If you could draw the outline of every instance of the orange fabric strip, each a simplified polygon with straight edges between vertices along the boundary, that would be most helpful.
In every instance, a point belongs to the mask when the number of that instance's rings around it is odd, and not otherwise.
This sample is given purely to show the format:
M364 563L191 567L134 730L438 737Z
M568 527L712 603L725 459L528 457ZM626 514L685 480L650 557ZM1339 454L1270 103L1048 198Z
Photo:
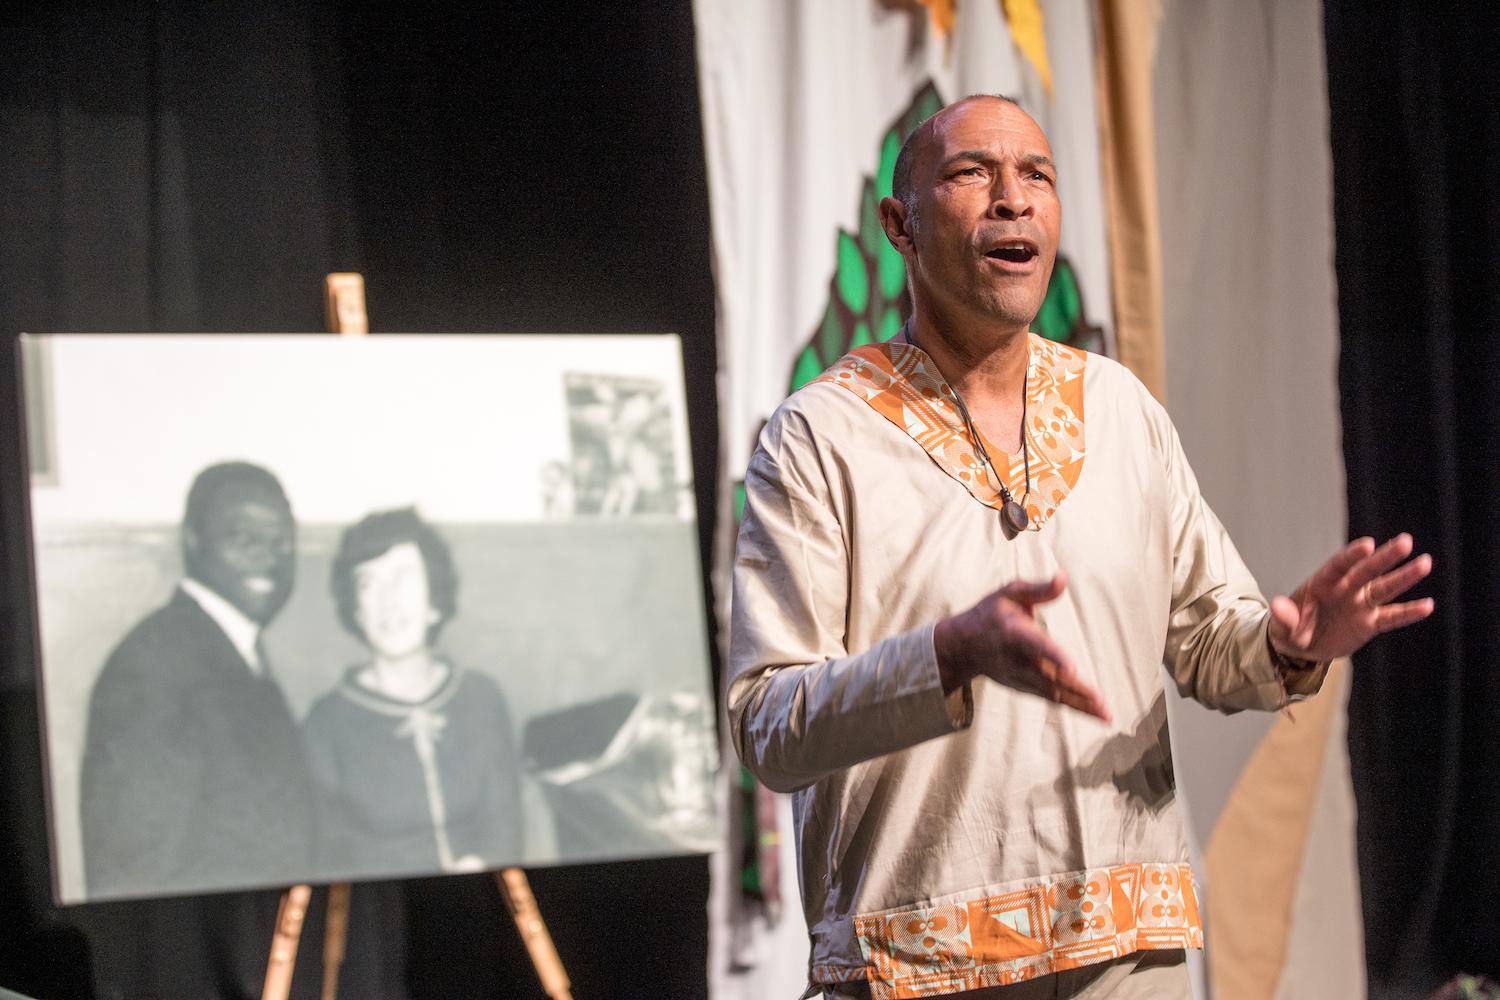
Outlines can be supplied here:
M901 1000L1010 984L1118 958L1138 951L1203 947L1203 931L1191 867L1184 863L1152 864L1142 863L1072 872L1004 893L928 907L858 916L854 920L856 936L868 964L863 974L871 984L872 1000ZM817 981L849 980L849 970L813 969Z

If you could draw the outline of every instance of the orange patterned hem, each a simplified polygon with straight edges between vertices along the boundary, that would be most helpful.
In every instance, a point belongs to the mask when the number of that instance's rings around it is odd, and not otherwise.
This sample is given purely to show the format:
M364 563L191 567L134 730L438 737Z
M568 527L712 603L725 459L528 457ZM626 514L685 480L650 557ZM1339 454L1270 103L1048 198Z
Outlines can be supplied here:
M867 965L862 969L814 967L813 980L826 983L865 979L871 984L871 1000L899 1000L1012 984L1121 957L1142 950L1203 948L1203 933L1192 871L1187 864L1127 864L1064 874L1026 887L964 901L854 917L854 931Z
M982 503L998 509L1002 505L999 490L980 458L965 426L952 389L928 355L910 344L891 341L859 347L842 358L813 382L831 382L848 389L910 436L938 465ZM1031 488L1025 502L1032 527L1037 529L1052 515L1079 480L1085 457L1083 378L1086 354L1030 333L1027 384L1026 438L1030 460ZM998 471L1018 500L1027 494L1024 456L986 446L991 458L1004 467Z

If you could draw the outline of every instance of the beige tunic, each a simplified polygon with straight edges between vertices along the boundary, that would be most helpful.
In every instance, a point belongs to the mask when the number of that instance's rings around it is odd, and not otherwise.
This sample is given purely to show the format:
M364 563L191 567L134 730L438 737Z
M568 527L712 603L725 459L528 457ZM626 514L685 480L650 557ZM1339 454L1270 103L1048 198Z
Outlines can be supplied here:
M1277 708L1286 694L1266 643L1267 604L1219 522L1204 502L1167 415L1130 373L1109 359L1066 352L1034 338L1030 380L1055 376L1072 395L1030 398L1027 431L1035 462L1054 473L1045 498L1030 504L1041 525L1009 541L981 483L961 482L964 454L932 425L957 413L940 402L947 385L923 388L940 401L933 413L896 408L860 380L873 350L910 366L927 360L915 347L868 347L786 401L768 422L746 475L747 502L735 560L729 722L741 759L771 789L794 793L799 872L811 941L810 978L822 983L869 979L875 997L923 996L1012 982L1152 948L1201 947L1202 934L1172 773L1161 666L1164 662L1182 694L1224 711ZM1014 579L1046 579L1061 568L1070 575L1066 594L1039 610L1038 618L1105 698L1116 720L1110 724L983 679L945 700L933 651L932 626ZM1322 680L1321 669L1289 680L1296 693L1311 693Z

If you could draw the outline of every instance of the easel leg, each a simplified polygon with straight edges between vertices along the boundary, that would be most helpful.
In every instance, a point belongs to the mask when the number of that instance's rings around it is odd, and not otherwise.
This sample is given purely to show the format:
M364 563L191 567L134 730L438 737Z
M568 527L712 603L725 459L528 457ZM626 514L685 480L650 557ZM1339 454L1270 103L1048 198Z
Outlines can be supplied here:
M572 1000L571 985L551 937L542 919L524 871L518 868L507 868L497 873L496 877L499 888L511 912L520 935L527 948L544 990L551 1000Z
M289 997L299 941L311 894L309 885L296 885L284 892L279 907L261 1000L285 1000Z
M329 885L324 938L322 1000L337 1000L340 969L345 957L351 889L349 882Z
M297 950L311 894L310 885L297 885L284 892L280 903L261 1000L285 1000L289 997ZM333 332L356 335L366 333L368 328L364 307L363 278L357 274L329 274L325 280L325 296L328 324ZM343 959L347 929L349 884L331 886L324 943L325 966L323 988L323 1000L335 1000L339 968Z

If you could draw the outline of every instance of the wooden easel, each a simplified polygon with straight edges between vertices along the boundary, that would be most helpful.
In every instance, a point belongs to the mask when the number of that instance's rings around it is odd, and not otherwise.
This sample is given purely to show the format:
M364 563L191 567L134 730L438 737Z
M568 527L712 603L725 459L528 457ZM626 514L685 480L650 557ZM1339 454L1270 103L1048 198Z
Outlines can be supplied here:
M497 887L505 901L547 996L553 1000L572 1000L571 985L551 937L543 921L523 869L507 868L496 873ZM309 885L297 885L284 892L279 907L261 1000L288 1000L301 933L311 896ZM326 319L329 331L346 336L359 336L369 333L363 279L359 273L332 273L325 280ZM322 1000L337 1000L339 972L344 959L351 888L350 882L329 885L323 954L324 964Z

